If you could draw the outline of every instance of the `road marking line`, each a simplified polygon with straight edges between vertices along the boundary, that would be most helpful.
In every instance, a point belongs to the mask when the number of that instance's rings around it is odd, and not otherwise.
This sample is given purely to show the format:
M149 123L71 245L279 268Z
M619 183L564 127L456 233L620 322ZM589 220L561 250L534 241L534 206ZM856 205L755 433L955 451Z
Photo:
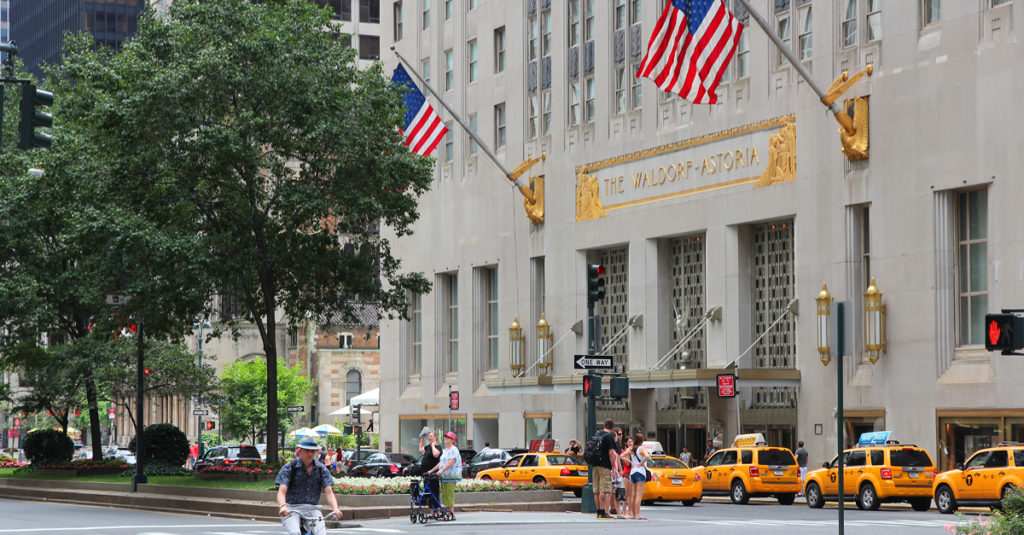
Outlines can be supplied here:
M43 533L83 532L105 530L156 529L173 529L216 528L238 528L239 524L188 524L184 525L129 525L107 526L83 527L69 527L35 528L0 529L0 533Z

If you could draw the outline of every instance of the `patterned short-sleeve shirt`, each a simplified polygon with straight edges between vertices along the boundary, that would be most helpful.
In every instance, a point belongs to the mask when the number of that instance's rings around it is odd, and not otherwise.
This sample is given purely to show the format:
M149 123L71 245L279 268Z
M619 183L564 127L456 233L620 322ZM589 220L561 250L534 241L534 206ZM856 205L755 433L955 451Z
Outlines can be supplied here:
M317 505L320 500L320 496L323 489L333 485L333 478L325 466L315 459L313 469L310 473L303 467L300 459L296 459L285 464L279 472L275 480L276 485L287 485L286 498L286 504L304 504Z

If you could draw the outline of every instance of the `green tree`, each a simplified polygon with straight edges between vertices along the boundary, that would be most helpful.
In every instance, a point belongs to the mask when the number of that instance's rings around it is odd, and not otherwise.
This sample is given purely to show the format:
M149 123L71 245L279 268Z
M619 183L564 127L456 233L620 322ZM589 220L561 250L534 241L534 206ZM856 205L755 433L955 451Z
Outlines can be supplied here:
M255 444L260 433L265 427L267 420L267 397L264 388L268 376L266 363L262 360L237 361L225 369L222 378L222 395L216 403L222 429L233 436L246 438ZM283 359L277 359L277 396L280 402L277 417L281 430L291 426L292 416L286 410L288 405L297 405L302 403L312 386L311 381L286 365ZM270 443L277 441L268 437L268 449ZM269 437L274 437L275 433L268 432Z
M154 261L144 265L153 272L135 272L131 280L162 282L182 269L209 276L214 292L240 303L236 321L255 324L268 362L277 362L277 312L326 324L332 321L359 323L355 313L360 302L374 303L384 315L404 314L408 292L427 292L430 286L422 274L406 274L378 229L382 224L398 237L408 233L417 216L416 201L430 187L432 160L411 155L395 128L403 119L402 100L378 65L362 71L355 67L355 50L332 34L329 12L303 0L252 2L245 0L177 0L165 16L152 15L140 21L138 34L115 55L95 50L88 39L72 40L66 49L56 87L68 104L66 121L89 126L89 146L108 163L109 175L101 178L107 191L121 190L148 210L142 222L161 221L170 226L189 226L202 251L193 253L185 242L174 261L164 263L162 274ZM265 382L268 429L278 429L277 367L271 366ZM177 291L206 298L203 285L179 285ZM276 457L277 442L270 440L266 455ZM120 239L120 252L132 244ZM154 299L148 287L138 292Z

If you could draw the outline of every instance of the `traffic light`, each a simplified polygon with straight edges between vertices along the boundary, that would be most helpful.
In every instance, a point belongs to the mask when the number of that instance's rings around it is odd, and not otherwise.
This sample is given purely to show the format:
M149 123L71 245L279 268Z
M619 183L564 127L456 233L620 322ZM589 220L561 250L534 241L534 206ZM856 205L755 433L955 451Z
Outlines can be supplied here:
M999 314L985 314L985 350L1010 352L1024 347L1024 317L1010 313L1003 313Z
M214 421L205 421L204 424L204 429L207 430L211 430L215 429L216 426Z
M587 264L588 306L596 302L602 300L605 296L605 289L604 291L605 281L604 276L606 272L604 264Z
M23 84L20 105L19 136L18 148L22 149L43 148L50 148L52 137L48 134L36 130L36 128L48 128L52 126L53 118L51 114L36 109L40 107L54 105L54 97L53 93L37 89L35 85L29 84Z
M601 396L602 385L601 382L601 376L588 374L583 376L583 395L586 397L597 397Z
M629 396L629 381L628 377L613 377L610 381L609 393L611 397L619 399L628 398Z

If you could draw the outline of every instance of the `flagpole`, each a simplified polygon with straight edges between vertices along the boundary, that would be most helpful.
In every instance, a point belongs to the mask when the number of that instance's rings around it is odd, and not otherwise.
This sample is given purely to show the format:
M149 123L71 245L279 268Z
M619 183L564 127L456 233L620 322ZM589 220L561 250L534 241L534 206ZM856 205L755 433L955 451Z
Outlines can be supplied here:
M413 75L417 79L424 89L430 93L453 118L470 136L484 152L498 167L513 184L522 192L530 191L528 186L526 186L520 182L518 175L514 176L497 158L495 154L491 151L489 147L463 120L430 86L428 82L421 77L415 69L396 49L392 44L391 49L402 63L407 67L407 71Z
M832 112L836 119L848 134L853 134L855 130L851 120L845 111L835 102L827 102L827 95L815 81L800 61L796 59L792 52L770 28L757 11L745 0L738 0L747 10L768 37L796 70L801 75L816 94L821 102Z

